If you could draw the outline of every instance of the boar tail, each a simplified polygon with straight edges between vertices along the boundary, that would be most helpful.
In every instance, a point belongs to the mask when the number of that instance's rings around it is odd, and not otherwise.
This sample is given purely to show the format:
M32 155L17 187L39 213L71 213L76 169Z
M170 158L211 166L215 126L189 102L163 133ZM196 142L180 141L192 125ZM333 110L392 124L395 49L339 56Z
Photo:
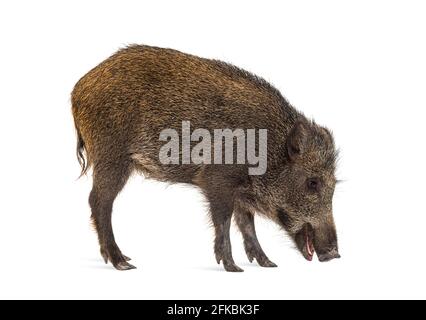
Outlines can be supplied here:
M88 161L86 160L85 153L87 154L85 147L85 144L80 132L77 126L76 125L77 137L77 144L76 153L78 161L81 167L81 173L79 177L80 178L87 173L88 167L89 169Z

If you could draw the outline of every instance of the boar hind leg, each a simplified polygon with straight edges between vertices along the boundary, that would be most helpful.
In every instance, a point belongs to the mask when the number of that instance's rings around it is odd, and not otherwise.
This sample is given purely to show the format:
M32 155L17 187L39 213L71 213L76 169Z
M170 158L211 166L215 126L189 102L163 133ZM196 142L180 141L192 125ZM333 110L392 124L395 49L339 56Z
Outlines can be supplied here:
M235 264L232 256L232 252L230 238L230 229L232 214L233 209L231 204L227 204L223 199L210 199L211 216L215 230L215 244L214 248L217 262L219 264L221 260L226 271L233 272L241 272L244 271Z
M262 249L256 235L254 221L254 217L252 213L246 210L242 209L236 209L234 213L234 217L237 224L243 236L244 240L244 245L247 256L251 263L255 258L259 265L263 267L277 267L277 265L270 261Z
M92 210L92 219L98 235L100 246L101 254L106 263L111 262L116 269L121 270L126 270L136 268L127 262L131 259L122 254L115 241L112 226L111 219L113 204L114 200L125 184L130 174L130 163L124 162L109 164L97 164L94 166L93 181L93 187L88 200Z

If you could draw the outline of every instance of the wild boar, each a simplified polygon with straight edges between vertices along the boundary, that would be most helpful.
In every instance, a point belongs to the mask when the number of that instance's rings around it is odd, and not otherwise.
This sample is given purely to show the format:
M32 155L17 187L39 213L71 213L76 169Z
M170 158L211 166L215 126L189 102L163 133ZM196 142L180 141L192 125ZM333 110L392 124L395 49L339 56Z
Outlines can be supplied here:
M327 261L339 257L337 237L332 211L332 202L336 181L335 173L337 153L332 134L329 130L308 119L285 99L276 88L258 76L227 63L198 57L174 50L140 45L133 45L120 50L93 69L77 82L72 93L72 112L78 137L77 154L84 175L91 166L93 170L93 186L89 198L93 223L98 235L101 254L107 264L109 260L117 270L128 270L134 268L115 242L111 220L114 199L124 186L132 172L138 172L147 177L171 183L185 183L199 187L209 204L211 218L215 233L214 250L217 262L222 262L226 271L244 271L234 263L231 250L230 228L232 216L243 236L245 250L251 263L255 258L261 267L276 267L262 250L255 232L254 215L260 214L274 221L288 233L303 256L311 262L316 251L320 261ZM194 128L203 128L203 132L212 133L217 129L267 130L266 152L262 156L267 168L259 174L250 174L251 165L247 163L191 163L181 161L185 156L182 149L175 154L180 163L160 161L159 155L166 141L159 138L164 130L171 129L183 135L183 123L189 123ZM260 138L254 144L258 154L262 148Z

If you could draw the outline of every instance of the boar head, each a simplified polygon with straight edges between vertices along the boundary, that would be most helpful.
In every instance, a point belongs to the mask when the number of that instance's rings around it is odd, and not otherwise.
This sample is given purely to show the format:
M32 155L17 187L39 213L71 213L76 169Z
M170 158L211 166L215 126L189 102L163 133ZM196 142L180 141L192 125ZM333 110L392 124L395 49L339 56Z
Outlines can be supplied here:
M294 241L298 249L307 260L312 261L315 251L320 261L328 261L340 257L338 250L337 236L332 211L332 202L336 181L335 174L337 153L332 135L328 130L309 121L297 121L290 131L285 145L287 158L283 169L274 183L274 191L276 207L272 214L274 219L287 231Z

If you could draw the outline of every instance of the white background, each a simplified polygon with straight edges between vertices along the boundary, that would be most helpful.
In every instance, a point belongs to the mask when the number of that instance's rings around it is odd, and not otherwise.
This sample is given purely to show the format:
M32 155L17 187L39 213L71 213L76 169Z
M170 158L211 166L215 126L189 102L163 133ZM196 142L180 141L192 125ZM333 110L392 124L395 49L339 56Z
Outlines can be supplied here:
M225 299L346 298L426 298L425 211L425 127L424 123L426 96L426 7L423 1L166 1L18 1L0 3L0 134L1 139L0 264L0 298L221 298ZM336 192L334 202L342 259L324 264L307 262L295 251L291 242L272 222L257 220L258 235L265 251L280 268L266 269L247 263L240 235L233 227L233 248L235 261L246 271L240 274L226 273L215 262L212 247L213 232L209 227L205 205L199 191L188 187L163 185L134 176L116 202L113 221L118 244L139 269L122 273L103 263L99 255L97 239L89 223L90 212L87 199L91 186L90 176L76 181L80 170L75 155L76 141L70 109L70 92L79 78L119 48L132 42L173 48L200 56L221 59L252 71L271 81L299 109L334 131L341 155L338 177L344 180Z

